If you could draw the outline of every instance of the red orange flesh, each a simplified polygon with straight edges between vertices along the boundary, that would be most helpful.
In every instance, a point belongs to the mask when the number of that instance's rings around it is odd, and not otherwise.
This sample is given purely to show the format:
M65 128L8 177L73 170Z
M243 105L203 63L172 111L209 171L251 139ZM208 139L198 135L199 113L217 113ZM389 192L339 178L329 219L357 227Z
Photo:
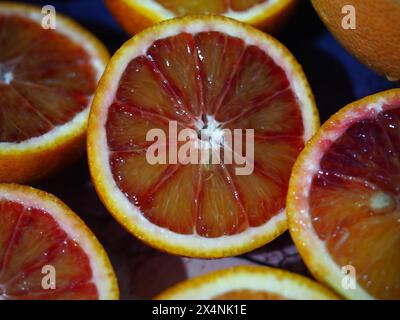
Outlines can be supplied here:
M14 185L0 184L0 299L26 299L45 300L64 299L70 300L81 299L110 299L119 297L112 268L101 246L83 223L57 199L45 193L32 188ZM55 287L49 287L51 283ZM45 277L49 275L53 278Z
M309 114L316 115L311 103L305 106L294 89L292 76L259 45L246 43L245 39L211 27L204 27L208 31L181 32L165 37L157 35L160 31L176 30L185 20L189 23L218 23L226 22L228 27L241 29L246 27L229 19L214 17L189 17L162 24L135 37L118 52L104 76L98 91L91 115L92 126L89 130L89 160L97 188L105 183L99 172L109 172L106 179L112 178L111 186L115 184L123 198L149 222L161 230L198 239L215 239L242 235L283 217L290 170L306 139L315 128L315 118L305 119ZM159 128L168 136L171 121L176 121L178 134L185 129L193 129L199 136L206 131L216 135L224 129L253 129L255 133L254 171L249 175L236 175L237 165L227 163L186 165L180 163L150 164L147 158L147 149L153 143L146 140L146 135L150 129ZM140 38L154 35L155 39L139 50L144 53L132 57L124 56L127 65L119 71L118 59L122 59L125 48L140 47ZM112 93L107 81L116 72L120 72L120 79ZM213 148L220 147L223 153L229 152L223 142L214 140L211 136L208 141ZM106 204L110 193L100 192ZM104 129L104 143L96 138ZM96 167L93 159L104 161ZM166 140L165 144L166 150L173 149ZM164 244L151 243L159 248ZM278 227L278 235L284 228ZM261 33L253 36L266 37Z
M57 14L56 29L46 29L41 26L43 16L39 8L31 6L6 2L0 2L0 182L29 182L48 176L83 155L88 109L99 78L108 59L108 53L101 43L81 27L61 14Z
M68 122L88 105L90 98L96 87L96 74L89 55L81 46L74 43L65 36L51 30L44 32L41 26L34 22L15 15L3 15L0 10L1 42L0 63L0 83L1 131L0 142L19 142L42 135L57 126Z
M354 297L373 297L383 299L400 299L400 255L398 250L400 226L399 196L400 150L400 90L392 90L363 99L345 108L327 122L302 154L294 169L288 201L290 225L295 241L299 244L305 260L319 277L332 285L345 296ZM314 233L323 244L324 250L338 268L353 266L359 291L345 290L339 280L334 280L327 271L322 267L326 263L317 249L312 249L313 245L304 240L311 236L307 233ZM314 264L319 264L319 272ZM313 255L320 255L318 259Z

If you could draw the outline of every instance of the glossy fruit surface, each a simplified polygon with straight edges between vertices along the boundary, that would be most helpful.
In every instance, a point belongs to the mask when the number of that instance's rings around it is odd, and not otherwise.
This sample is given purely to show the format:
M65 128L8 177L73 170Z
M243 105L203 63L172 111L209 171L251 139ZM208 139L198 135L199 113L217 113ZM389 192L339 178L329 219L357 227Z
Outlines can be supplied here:
M106 253L96 238L76 214L58 199L51 195L39 190L23 186L11 184L0 184L0 299L20 299L49 300L62 299L66 300L95 299L117 299L119 294L115 275Z
M74 22L60 14L56 16L56 29L44 29L41 24L43 16L39 8L20 4L1 2L0 9L0 182L28 182L48 176L83 155L89 105L102 72L108 60L108 53L101 43L85 30Z
M349 298L357 298L400 299L400 264L399 243L400 219L399 202L400 182L399 178L400 168L400 89L394 89L367 97L351 104L341 110L325 123L302 152L295 164L290 182L287 203L290 232L304 260L314 275L320 280L328 284L341 294ZM344 272L349 273L353 282L344 282Z
M286 229L285 200L291 167L300 151L319 125L317 113L309 87L301 68L290 53L275 39L255 29L224 17L199 16L174 19L142 32L126 43L113 57L99 85L90 116L88 143L89 164L96 188L103 202L114 216L132 233L152 246L168 252L182 255L204 257L217 257L235 255L254 249L272 240ZM254 162L254 169L250 175L237 175L235 164L185 164L179 163L149 164L147 150L153 144L146 139L147 132L156 128L169 135L169 123L176 121L179 133L184 129L192 129L197 133L190 143L198 143L202 152L229 151L221 138L222 129L253 129L255 133L254 142L254 156L247 159ZM204 133L207 137L205 141L197 137ZM166 141L165 148L172 148Z

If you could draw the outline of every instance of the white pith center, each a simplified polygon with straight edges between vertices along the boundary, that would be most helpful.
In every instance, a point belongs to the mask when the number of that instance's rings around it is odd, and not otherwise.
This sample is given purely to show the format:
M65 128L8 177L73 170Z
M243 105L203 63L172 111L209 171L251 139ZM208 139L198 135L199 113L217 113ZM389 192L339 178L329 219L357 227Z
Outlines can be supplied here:
M11 83L13 79L13 75L12 71L10 67L4 64L0 63L0 83L9 84Z
M221 127L221 123L216 120L213 116L207 115L204 120L199 120L196 126L197 128L200 144L201 149L218 149L223 144L224 138L224 131Z
M392 196L386 193L382 192L377 192L371 197L370 202L370 207L375 211L388 211L393 209L396 205L396 203Z

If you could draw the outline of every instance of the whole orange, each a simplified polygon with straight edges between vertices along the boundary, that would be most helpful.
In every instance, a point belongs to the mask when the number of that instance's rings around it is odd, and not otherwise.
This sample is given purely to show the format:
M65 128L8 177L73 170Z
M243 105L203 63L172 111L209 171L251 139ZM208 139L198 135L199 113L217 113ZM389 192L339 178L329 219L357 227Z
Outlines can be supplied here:
M394 81L400 79L400 0L354 0L350 2L345 0L312 0L312 4L325 24L333 34L344 46L348 50L356 57L372 69L379 73L384 75L389 79ZM347 11L345 5L350 5L354 7L355 17L355 29L347 29L342 27L342 21L350 11Z

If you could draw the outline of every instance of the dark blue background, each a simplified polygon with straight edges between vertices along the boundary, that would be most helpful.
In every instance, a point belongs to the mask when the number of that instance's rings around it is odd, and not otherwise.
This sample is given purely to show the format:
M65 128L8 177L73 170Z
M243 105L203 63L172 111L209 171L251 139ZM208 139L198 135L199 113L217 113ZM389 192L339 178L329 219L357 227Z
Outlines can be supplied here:
M86 159L81 161L48 180L34 186L48 191L58 196L83 218L97 236L106 249L115 268L119 280L122 298L150 298L167 287L188 277L186 265L190 259L184 259L161 253L144 245L122 229L111 217L98 199L90 179ZM284 33L277 36L293 53L303 66L316 98L322 121L350 102L363 97L396 86L384 78L374 73L348 54L342 46L336 42L320 21L308 1L304 1L304 5L299 10ZM58 11L70 16L86 27L105 43L111 53L115 52L129 37L119 26L110 14L101 0L32 0L27 2L40 5L53 4ZM259 264L270 265L309 275L287 233L271 243L253 252L239 258Z

